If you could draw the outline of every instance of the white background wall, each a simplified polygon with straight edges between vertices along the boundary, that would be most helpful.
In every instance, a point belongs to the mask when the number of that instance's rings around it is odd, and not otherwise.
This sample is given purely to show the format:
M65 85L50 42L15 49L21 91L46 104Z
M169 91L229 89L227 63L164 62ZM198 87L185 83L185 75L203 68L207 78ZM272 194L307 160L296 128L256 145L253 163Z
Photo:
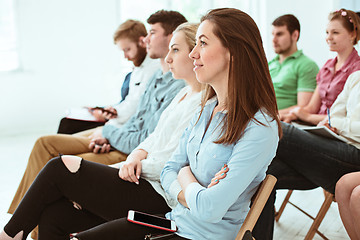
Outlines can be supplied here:
M98 1L80 0L75 1L69 0L35 0L31 1L17 0L16 5L20 60L22 65L21 69L15 72L7 73L0 73L0 135L4 136L45 130L51 133L55 133L60 119L67 108L88 105L99 105L115 103L119 100L119 91L124 74L130 70L130 65L122 59L122 54L112 42L112 35L117 26L124 20L129 17L145 21L149 14L160 8L179 7L164 0L163 4L157 4L150 6L151 1L146 0L142 1L138 0L129 1L113 0ZM262 33L265 50L269 59L274 56L271 43L271 23L277 16L288 13L292 13L298 17L302 26L299 47L321 67L325 60L333 56L328 50L324 39L328 13L343 6L360 11L360 7L356 0L348 0L344 1L336 0L260 0L216 1L207 1L206 6L197 4L192 5L187 2L187 8L197 7L199 13L205 13L210 6L219 7L237 7L247 12L255 19ZM130 2L137 7L130 8Z

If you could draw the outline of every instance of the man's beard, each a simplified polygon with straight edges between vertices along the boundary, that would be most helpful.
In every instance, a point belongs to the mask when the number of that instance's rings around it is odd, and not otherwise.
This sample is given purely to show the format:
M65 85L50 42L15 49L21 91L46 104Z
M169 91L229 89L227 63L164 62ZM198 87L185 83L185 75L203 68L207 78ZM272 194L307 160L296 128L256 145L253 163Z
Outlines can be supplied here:
M134 66L138 67L139 66L141 65L145 58L147 53L145 48L138 46L137 54L135 56L133 62Z
M281 49L275 53L279 54L286 54L291 51L293 43L293 41L294 40L290 39L290 45L285 49Z

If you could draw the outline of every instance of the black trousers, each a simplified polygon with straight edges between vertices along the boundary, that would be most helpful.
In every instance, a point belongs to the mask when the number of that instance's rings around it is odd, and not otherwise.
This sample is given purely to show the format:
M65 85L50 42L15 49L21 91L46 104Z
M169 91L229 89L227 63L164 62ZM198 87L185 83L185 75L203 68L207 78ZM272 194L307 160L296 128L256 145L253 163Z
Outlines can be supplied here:
M282 124L283 134L283 138L280 140L276 155L269 167L267 173L274 175L278 180L253 230L253 234L256 239L269 240L273 240L274 218L274 205L276 197L276 189L307 190L313 189L320 187L334 194L337 181L344 175L351 172L360 171L360 150L353 146L340 141L330 139L323 137L298 129L293 126L284 123Z
M89 121L81 120L66 118L62 118L59 125L57 133L60 134L72 134L90 129L96 128L97 127L102 126L106 123L104 122Z
M163 231L127 222L126 217L129 210L135 210L153 214L163 215L171 210L166 203L162 196L158 194L146 180L140 179L139 185L125 181L119 178L117 169L100 164L83 160L79 169L76 173L71 173L63 163L59 156L50 161L41 171L31 186L5 228L5 232L12 237L23 229L25 239L35 226L39 224L39 240L56 240L69 239L69 233L81 232L78 237L83 240L89 239L144 239L145 234L166 233ZM81 204L82 210L75 209L71 201Z

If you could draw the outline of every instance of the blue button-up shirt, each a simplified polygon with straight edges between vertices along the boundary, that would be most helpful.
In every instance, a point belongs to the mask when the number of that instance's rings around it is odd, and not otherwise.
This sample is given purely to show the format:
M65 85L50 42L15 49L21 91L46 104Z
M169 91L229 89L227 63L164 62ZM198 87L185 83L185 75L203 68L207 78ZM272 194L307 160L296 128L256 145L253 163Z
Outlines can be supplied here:
M236 143L229 145L213 143L220 137L222 121L227 112L219 112L215 114L207 130L205 131L214 109L217 103L217 99L210 99L206 105L198 122L198 113L193 119L181 138L179 146L165 166L161 175L162 187L175 198L182 189L177 181L177 174L182 167L189 165L198 183L192 183L185 189L185 196L189 209L180 204L165 216L177 222L178 234L183 237L196 240L205 239L234 239L249 210L250 201L258 186L264 178L268 166L275 155L278 143L278 128L277 123L264 113L260 111L254 117L264 125L251 121L246 128L243 136ZM206 188L211 180L224 164L228 164L229 170L227 176L216 185L210 188Z
M185 82L182 80L177 80L172 77L172 73L170 72L163 74L160 68L148 83L145 91L140 100L136 113L120 128L110 124L106 124L103 128L103 135L113 147L122 152L128 154L140 144L155 128L162 113L171 102L178 92L185 86Z

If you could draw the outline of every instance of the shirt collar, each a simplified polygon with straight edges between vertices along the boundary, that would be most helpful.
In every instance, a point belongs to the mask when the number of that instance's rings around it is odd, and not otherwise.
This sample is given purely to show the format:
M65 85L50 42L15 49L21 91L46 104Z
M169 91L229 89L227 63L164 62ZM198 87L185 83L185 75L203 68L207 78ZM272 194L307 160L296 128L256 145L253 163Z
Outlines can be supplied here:
M351 66L352 65L348 63L352 62L358 55L358 53L354 47L351 53L348 57L344 64L343 65L338 71L347 72L348 70ZM334 71L336 62L337 62L337 55L335 58L330 60L324 67L326 69L330 71Z
M157 70L156 73L156 77L158 80L162 80L163 81L168 82L172 80L173 80L172 73L169 71L165 73L163 73L161 68Z
M218 103L217 97L215 96L214 96L205 103L205 108L208 108L213 110L216 106ZM221 110L223 111L218 111L224 114L225 114L229 111L227 110Z
M284 62L288 59L294 58L295 59L301 56L302 54L303 56L303 54L302 50L299 50L297 51L288 57L282 62ZM279 55L276 55L276 57L272 59L269 63L269 64L273 64L271 63L275 62L279 64L279 57L280 59Z

